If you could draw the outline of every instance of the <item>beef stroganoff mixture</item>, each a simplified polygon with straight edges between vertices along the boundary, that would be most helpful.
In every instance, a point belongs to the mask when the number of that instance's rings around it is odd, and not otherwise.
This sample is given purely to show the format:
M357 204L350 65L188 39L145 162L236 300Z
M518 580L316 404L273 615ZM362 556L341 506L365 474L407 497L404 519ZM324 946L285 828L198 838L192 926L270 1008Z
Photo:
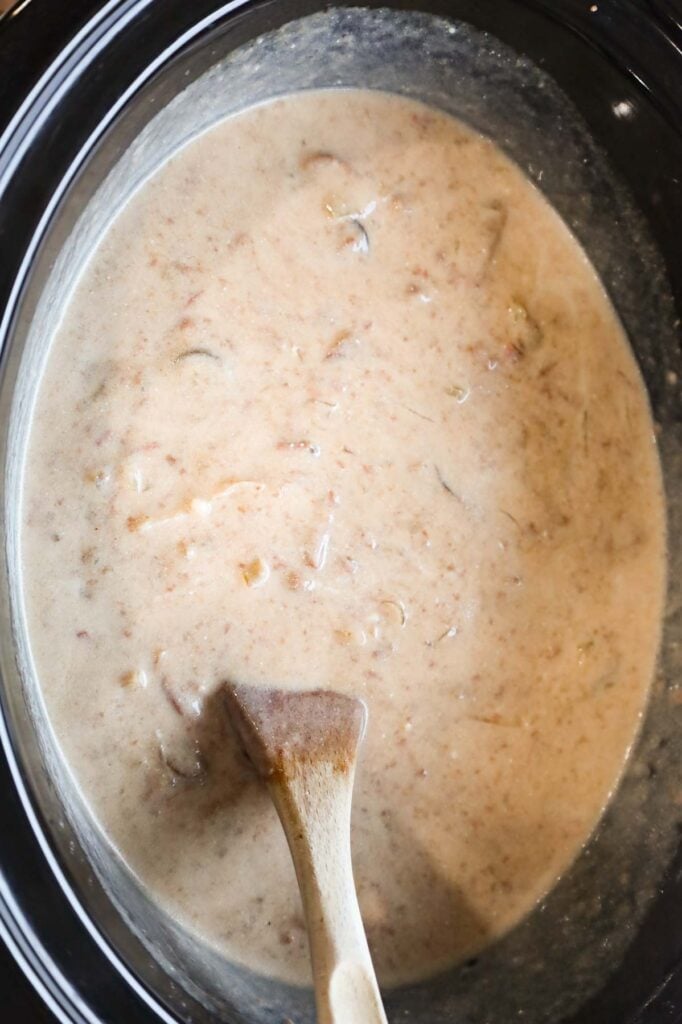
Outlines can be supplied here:
M614 311L583 251L547 202L495 145L449 117L409 100L379 93L332 90L283 97L230 118L183 148L136 193L93 253L54 339L36 403L24 476L23 533L24 582L33 652L53 729L93 813L134 873L168 911L234 960L295 983L310 978L305 931L293 869L276 813L231 733L218 696L222 680L300 688L323 686L363 697L371 713L353 800L353 856L360 901L380 979L391 984L425 976L483 948L521 919L573 861L601 815L633 741L652 677L661 613L664 537L662 495L651 418L640 376Z

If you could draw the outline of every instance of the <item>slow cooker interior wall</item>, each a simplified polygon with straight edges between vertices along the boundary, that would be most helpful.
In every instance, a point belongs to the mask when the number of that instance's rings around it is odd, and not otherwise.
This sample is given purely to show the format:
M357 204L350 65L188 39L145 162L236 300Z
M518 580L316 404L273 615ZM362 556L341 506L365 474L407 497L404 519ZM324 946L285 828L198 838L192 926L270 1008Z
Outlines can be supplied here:
M498 140L544 189L580 237L601 272L633 340L650 383L668 400L666 365L676 350L667 288L646 230L574 111L549 79L492 40L484 39L460 25L457 30L413 16L355 11L324 17L307 26L295 26L220 65L164 109L120 161L66 242L70 227L113 159L120 155L150 113L148 92L135 98L72 190L51 230L52 253L62 250L46 287L37 265L31 295L41 297L34 316L28 295L22 325L31 330L22 367L11 451L21 452L40 366L63 304L90 247L133 188L190 135L240 107L295 88L360 84L417 96L453 112ZM401 1010L432 1004L430 1020L506 1018L523 1001L527 1021L557 1019L570 1009L570 996L597 987L623 950L633 930L633 908L639 915L672 848L673 832L661 830L649 847L642 837L629 846L631 881L637 893L636 909L624 903L607 872L617 847L622 859L623 825L644 807L658 815L649 784L633 762L625 788L589 854L549 900L544 914L523 926L476 966L392 997ZM164 920L109 849L102 835L94 829L74 786L68 781L48 730L24 645L24 672L32 717L42 725L43 751L81 840L99 876L134 929L145 923L144 942L174 975L177 982L215 1012L229 1011L231 1019L257 1022L281 1018L283 1005L294 1011L295 995L228 968ZM167 97L196 73L226 50L218 35L165 71L154 83L154 98ZM557 915L567 910L570 921L554 964L546 952ZM657 720L656 697L642 747L650 764L649 736L658 745L666 723ZM573 993L566 993L565 958L574 949ZM613 246L613 226L623 227L632 247ZM313 1020L308 996L296 1009L301 1021ZM668 742L658 757L657 772L673 771L658 763L670 758ZM20 460L11 469L13 487L19 487ZM16 521L10 535L18 571ZM679 434L665 457L671 461L679 450ZM599 900L599 922L587 904ZM534 1005L529 1004L525 992L535 986ZM596 955L608 937L609 954Z

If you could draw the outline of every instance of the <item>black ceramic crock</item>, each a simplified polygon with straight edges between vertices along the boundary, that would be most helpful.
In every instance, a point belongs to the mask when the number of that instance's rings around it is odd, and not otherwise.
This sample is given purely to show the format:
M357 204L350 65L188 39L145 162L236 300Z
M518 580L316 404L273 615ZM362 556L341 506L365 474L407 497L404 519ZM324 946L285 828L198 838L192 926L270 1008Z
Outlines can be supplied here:
M524 151L511 125L493 111L476 124L476 102L451 97L444 105L497 138L557 205L599 268L630 336L648 388L658 429L667 487L670 547L670 591L661 660L647 721L615 802L572 873L516 933L492 951L427 984L386 994L390 1021L420 1024L661 1024L682 1021L682 704L674 698L682 680L681 518L682 422L679 316L682 308L682 8L675 0L401 0L362 6L436 15L481 38L486 60L458 68L482 96L498 42L507 56L515 53L534 82L550 82L523 99L535 124L535 151ZM0 307L2 459L12 457L7 433L24 340L39 309L41 289L87 200L148 122L186 86L252 39L326 8L319 0L109 0L23 0L0 20ZM17 674L8 587L3 585L0 630L0 935L58 1020L75 1024L176 1022L251 1024L312 1021L310 998L247 980L218 992L190 957L183 974L181 950L155 956L153 939L115 903L80 833L65 810L32 734L31 716ZM458 59L457 42L427 54L446 78ZM554 86L575 113L575 122L551 123ZM352 6L337 2L333 31L342 33L355 16ZM585 177L561 171L584 150ZM12 489L5 481L3 531ZM373 10L366 23L371 43Z

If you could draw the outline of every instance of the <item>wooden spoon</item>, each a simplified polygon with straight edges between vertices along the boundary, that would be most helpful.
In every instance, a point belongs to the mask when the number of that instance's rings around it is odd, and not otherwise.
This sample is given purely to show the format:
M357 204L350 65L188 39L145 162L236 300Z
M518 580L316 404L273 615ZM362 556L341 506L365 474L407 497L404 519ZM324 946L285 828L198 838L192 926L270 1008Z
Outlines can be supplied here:
M359 909L352 871L350 837L351 802L357 751L365 730L367 711L362 701L325 690L294 692L227 684L226 690L231 718L257 771L266 782L286 834L295 867L308 928L319 1024L387 1024Z

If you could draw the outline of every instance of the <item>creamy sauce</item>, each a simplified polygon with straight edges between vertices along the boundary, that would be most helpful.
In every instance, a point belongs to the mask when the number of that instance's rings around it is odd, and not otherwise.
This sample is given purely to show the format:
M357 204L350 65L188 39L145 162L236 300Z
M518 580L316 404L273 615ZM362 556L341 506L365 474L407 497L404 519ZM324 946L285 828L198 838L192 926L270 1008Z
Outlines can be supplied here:
M276 814L235 741L216 693L222 679L294 687L324 686L363 696L371 712L354 801L353 856L361 906L380 977L389 984L423 976L482 948L521 919L569 865L599 819L635 734L652 675L661 611L663 552L662 496L650 415L640 377L611 306L582 251L545 200L495 146L453 120L407 100L362 92L325 92L283 98L225 122L181 151L133 198L92 258L56 336L38 398L25 475L24 516L25 585L34 653L55 735L95 814L134 872L166 908L232 958L294 982L309 978L305 933L293 870Z

